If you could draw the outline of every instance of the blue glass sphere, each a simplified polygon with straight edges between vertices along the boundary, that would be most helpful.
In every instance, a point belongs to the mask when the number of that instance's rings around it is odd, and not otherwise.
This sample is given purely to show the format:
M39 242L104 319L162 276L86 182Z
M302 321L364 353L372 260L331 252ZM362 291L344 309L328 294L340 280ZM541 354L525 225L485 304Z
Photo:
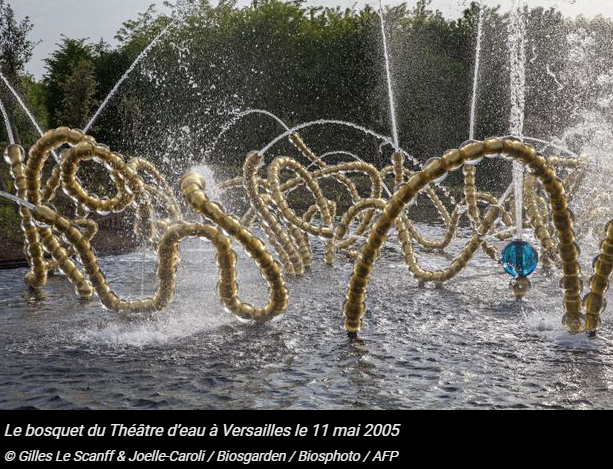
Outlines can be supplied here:
M505 271L514 277L527 277L535 271L538 263L538 253L529 243L519 240L515 240L506 246L502 254L502 261Z

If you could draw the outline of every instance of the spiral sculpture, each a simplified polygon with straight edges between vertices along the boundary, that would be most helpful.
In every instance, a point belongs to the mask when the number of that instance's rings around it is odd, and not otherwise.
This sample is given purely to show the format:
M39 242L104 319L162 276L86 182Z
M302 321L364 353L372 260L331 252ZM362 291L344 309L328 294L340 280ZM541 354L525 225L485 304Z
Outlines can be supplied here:
M207 196L204 179L196 174L187 174L180 180L180 193L185 205L203 221L189 223L170 185L150 162L136 157L129 161L80 131L60 128L48 132L31 148L26 162L24 148L14 144L5 149L5 158L11 169L17 200L23 201L20 210L26 256L31 268L24 280L31 289L43 288L51 271L62 270L80 298L98 297L104 307L115 312L130 313L160 311L169 305L174 294L180 243L187 238L201 238L210 241L216 250L219 273L218 294L224 309L242 319L267 322L282 314L289 305L289 295L283 276L302 276L312 264L312 237L325 241L325 263L333 264L339 252L356 261L344 304L345 330L353 337L362 329L368 283L380 251L394 228L408 269L422 287L427 283L441 284L459 275L479 249L501 264L501 256L489 240L512 238L513 210L505 210L505 201L476 189L476 165L485 157L501 156L519 161L529 169L523 184L527 222L541 245L543 264L560 266L562 274L564 322L571 332L597 332L606 302L604 297L613 269L613 223L607 224L606 237L594 265L589 294L581 299L583 286L577 246L565 188L578 184L575 170L564 182L557 177L554 167L581 166L585 162L543 157L531 146L510 138L466 142L462 147L427 162L419 172L407 169L402 152L393 153L391 165L380 170L362 160L326 166L310 149L296 132L289 139L314 168L313 172L293 158L277 157L266 167L266 178L260 172L265 160L260 152L251 152L244 163L242 176L220 183L221 190L243 190L251 206L239 221ZM130 207L135 212L134 232L158 250L157 289L153 297L139 300L120 299L107 282L91 245L99 227L88 215L119 213ZM260 270L269 286L268 304L258 307L241 302L236 277L236 257L232 242L238 242ZM468 217L473 232L467 243L446 269L435 271L424 270L414 252L415 243L428 250L443 251L452 243L463 215ZM427 239L412 224L406 209L422 191L432 201L446 227L443 239ZM110 197L89 193L77 178L81 164L90 160L104 166L115 189ZM437 185L448 173L463 168L463 199L450 214L439 195ZM352 203L344 212L326 195L320 180L331 179L346 189ZM291 206L287 195L299 188L306 188L315 202L301 213ZM51 204L60 188L74 204L74 217L61 214ZM531 286L526 276L519 276L511 284L515 297L523 298ZM51 152L66 147L61 156L43 183L43 170ZM249 230L257 221L280 262L276 261L264 242ZM370 193L363 198L352 175L368 178ZM393 177L393 194L385 199L389 177Z

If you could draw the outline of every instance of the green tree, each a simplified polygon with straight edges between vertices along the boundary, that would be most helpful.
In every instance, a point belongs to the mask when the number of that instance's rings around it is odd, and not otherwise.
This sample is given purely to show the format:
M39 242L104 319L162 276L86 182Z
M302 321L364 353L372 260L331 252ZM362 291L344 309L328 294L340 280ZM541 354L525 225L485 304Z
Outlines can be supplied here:
M60 110L65 104L65 83L82 60L95 65L96 101L101 101L134 60L173 19L175 23L135 69L92 129L97 139L127 153L144 154L154 161L172 161L177 170L199 158L231 165L240 164L247 152L267 142L282 129L273 121L254 114L226 132L211 154L208 150L237 111L253 108L270 110L290 125L320 118L331 118L356 122L385 134L391 133L379 19L373 8L310 7L306 1L259 0L240 8L235 1L184 0L171 16L150 8L135 19L126 21L117 35L118 47L66 39L48 61L47 100L52 125L62 124ZM385 9L392 61L401 142L403 147L423 161L463 142L468 136L475 50L480 4L473 1L458 19L450 20L431 6L431 0L422 0ZM578 102L599 101L604 92L594 93L598 83L583 90L582 82L598 80L602 73L586 78L587 69L563 81L568 59L568 32L579 29L594 30L593 72L610 68L613 31L610 20L565 19L557 11L537 8L526 11L528 53L526 131L545 137L566 129ZM507 15L486 6L477 105L477 138L507 134L510 113ZM344 128L329 126L304 131L317 152L344 149L371 160L378 157L374 140ZM485 182L507 180L505 172L490 170L487 162L482 164ZM295 150L282 142L277 151L295 156ZM378 164L388 164L389 155L383 152Z
M33 26L28 16L21 21L17 21L14 11L9 3L4 0L0 0L0 66L4 75L11 79L16 79L19 74L23 73L24 66L31 58L33 49L36 44L27 37L32 30Z
M33 26L30 20L27 16L19 22L16 18L10 3L0 0L0 70L3 75L18 92L22 92L20 80L24 73L24 66L30 59L36 43L28 38ZM9 91L4 83L0 83L1 96L9 118L13 126L13 132L17 137L17 130L15 124L17 118L16 111L16 106L12 97L9 97ZM3 141L8 141L4 124L0 131L0 135Z
M95 67L93 63L85 60L82 60L77 64L72 73L60 86L63 96L62 104L58 114L58 118L63 124L67 126L80 128L84 126L96 103L95 97L96 93L97 83L95 76Z
M43 79L46 89L46 102L50 126L55 127L67 124L62 121L62 117L65 117L64 109L66 108L66 82L75 74L78 67L81 66L80 74L87 71L82 62L93 64L95 56L95 49L93 45L87 43L85 39L71 39L63 36L61 43L58 45L58 49L52 53L50 57L45 60L46 64L46 73Z
M33 111L39 118L41 113L40 100L42 90L31 77L24 72L24 67L31 58L33 49L36 44L28 38L33 26L28 17L18 21L10 4L4 0L0 0L0 71L5 79L28 101L32 97L34 102ZM0 251L5 251L9 243L16 242L18 247L21 236L18 211L15 204L2 200L0 204ZM5 108L12 128L11 132L18 141L31 140L31 131L22 131L18 133L17 129L32 129L31 124L26 122L23 113L17 112L17 104L4 82L0 82L0 97ZM2 160L0 164L0 189L13 192L13 183L7 164ZM2 147L9 142L5 124L1 124L0 129L0 143Z

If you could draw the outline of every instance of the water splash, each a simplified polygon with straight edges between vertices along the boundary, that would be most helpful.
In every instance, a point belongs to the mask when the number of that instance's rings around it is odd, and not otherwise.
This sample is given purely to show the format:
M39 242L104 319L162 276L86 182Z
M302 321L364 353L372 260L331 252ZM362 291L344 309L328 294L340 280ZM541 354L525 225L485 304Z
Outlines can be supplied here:
M555 82L558 87L558 91L562 91L565 87L558 79L556 75L552 72L549 64L547 64L546 67L546 73L553 78Z
M533 45L532 48L532 56L530 60L530 64L531 64L535 63L538 58L538 54L536 50L536 45Z
M231 119L224 125L222 127L220 132L213 142L209 147L205 153L205 161L214 152L217 146L225 134L235 126L240 120L249 115L258 114L272 118L287 131L289 128L284 121L274 114L268 111L259 109L250 109L248 110L234 113Z
M509 49L511 76L511 106L510 129L511 134L521 139L523 136L525 113L526 62L526 26L523 13L524 7L524 0L514 0L513 7L510 14L509 28ZM523 233L523 182L524 168L522 164L514 162L513 167L516 225L516 239L522 239Z
M473 83L473 89L471 105L469 137L472 141L475 137L476 117L476 110L478 94L478 89L481 57L484 16L485 7L481 2L480 7L477 31L477 37L475 59Z
M513 190L513 185L510 185L506 190L500 197L498 202L497 207L502 208L507 200L511 194Z
M554 149L564 153L569 157L575 158L579 158L580 155L566 147L559 144L554 141L549 141L542 139L534 137L524 137L523 140L529 142L540 143L546 146L540 151L542 152L548 148L554 148Z
M508 27L509 33L509 53L511 76L511 101L512 107L510 121L510 130L513 135L520 138L522 137L524 127L525 109L526 64L526 26L523 12L524 0L514 0L514 5L510 15L510 19Z
M612 203L613 191L610 184L613 167L610 156L613 152L613 129L611 125L611 104L613 104L613 68L610 64L605 67L599 58L602 44L596 33L580 27L567 35L568 55L564 69L559 73L560 81L570 86L575 93L571 98L573 123L560 137L560 145L571 147L586 158L587 167L583 176L583 182L575 189L572 202L576 217L575 229L577 233L577 237L585 243L585 252L597 252L606 223L613 217Z
M88 123L84 128L84 132L87 133L100 115L117 92L118 90L138 64L147 56L151 49L157 45L160 41L170 30L176 23L177 19L173 19L138 56L115 85Z
M399 137L396 116L396 111L395 100L393 90L393 85L391 73L391 59L388 47L387 36L383 8L382 0L379 1L379 11L378 13L380 18L381 30L384 51L387 82L389 102L389 108L392 130L392 135L395 147L399 147Z
M251 110L244 111L238 114L237 119L241 119L249 115L256 114L260 114L269 117L273 119L281 126L286 130L289 130L289 128L284 121L274 114L270 112L265 110L255 109L249 109Z
M402 153L406 157L417 167L421 168L419 161L401 148L391 139L376 132L354 123L340 120L321 119L301 124L288 130L273 140L261 150L258 153L263 156L279 142L290 136L291 134L312 126L329 125L338 125L348 127L385 142L393 147L395 151Z
M2 114L3 118L6 128L6 130L10 144L13 145L15 144L15 141L8 114L3 103L1 99L0 100L0 111Z
M141 242L140 251L140 291L140 296L142 299L145 295L145 285L146 265L147 245L146 240L143 239Z
M210 199L216 201L221 201L223 194L219 188L215 178L214 172L211 167L205 164L202 164L194 166L189 171L200 175L204 178L206 185L206 192Z
M318 163L323 161L327 158L332 156L341 155L347 156L358 162L366 163L364 160L355 154L347 151L340 150L328 152L323 154L309 165L306 169L310 169L317 165ZM387 186L386 184L383 184L383 189L387 194L390 199L393 194Z

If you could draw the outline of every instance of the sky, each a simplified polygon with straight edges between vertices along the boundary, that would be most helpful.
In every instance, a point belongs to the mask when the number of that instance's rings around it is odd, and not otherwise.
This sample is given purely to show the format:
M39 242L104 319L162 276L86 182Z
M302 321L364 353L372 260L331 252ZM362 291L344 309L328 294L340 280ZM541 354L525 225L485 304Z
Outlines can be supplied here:
M32 59L26 69L37 78L41 78L45 70L44 59L55 49L55 45L60 41L62 34L72 38L89 38L93 43L102 39L115 45L114 36L125 20L135 18L151 4L159 5L163 9L163 0L8 0L15 11L18 19L28 15L35 26L31 37L36 41L40 41L36 48ZM575 16L581 14L590 17L600 14L613 18L613 0L526 0L530 5L555 6L568 16ZM453 17L457 16L469 2L469 0L433 0L432 6L439 9L446 15ZM309 0L310 4L318 5L350 7L354 5L361 6L367 3L376 4L375 0ZM515 0L483 0L488 5L501 5L503 9L509 9ZM402 0L384 0L385 5L401 4ZM250 0L239 0L241 5L251 4ZM410 6L416 0L405 0Z

